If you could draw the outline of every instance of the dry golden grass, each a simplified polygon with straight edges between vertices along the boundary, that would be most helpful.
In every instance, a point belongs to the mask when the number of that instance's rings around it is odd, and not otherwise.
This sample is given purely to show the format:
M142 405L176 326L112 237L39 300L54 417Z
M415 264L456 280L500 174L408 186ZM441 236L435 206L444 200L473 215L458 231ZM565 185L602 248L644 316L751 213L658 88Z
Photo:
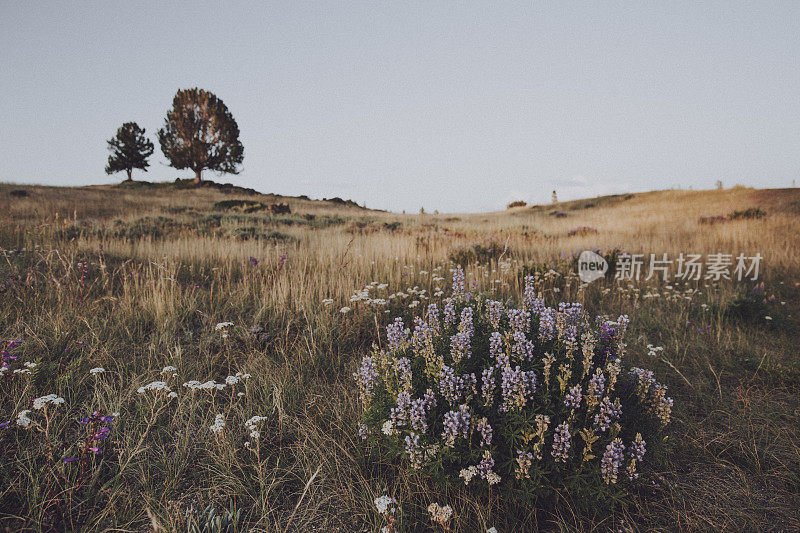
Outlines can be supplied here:
M598 530L611 528L787 530L800 528L800 418L797 341L800 190L665 191L514 209L497 213L452 215L400 215L295 198L230 195L209 189L89 187L67 188L0 185L0 248L27 252L6 253L2 268L5 304L0 314L0 339L23 338L22 359L40 362L40 372L27 388L18 382L0 392L0 423L35 396L52 392L65 396L68 405L54 426L53 446L65 447L75 436L74 420L95 408L122 413L113 448L94 479L78 482L50 458L34 434L0 433L1 456L15 459L2 473L0 524L10 530L142 528L186 529L187 510L234 502L250 528L269 531L352 531L379 527L370 502L389 486L418 518L432 497L454 506L458 531L476 531L494 524L500 531L521 531L535 527ZM560 293L548 292L548 298L581 300L594 312L631 314L631 362L651 365L670 387L676 403L671 457L651 466L645 482L627 504L594 513L579 509L567 498L547 509L515 505L462 492L435 494L427 482L365 458L354 431L358 410L351 375L357 360L378 337L379 326L390 317L347 301L354 290L373 281L388 283L392 292L415 284L432 292L438 284L421 272L445 264L452 252L493 239L506 250L500 261L467 265L477 289L510 299L520 296L520 268L533 263L553 264L567 280ZM646 253L761 253L767 290L783 302L781 329L730 318L725 309L740 288L734 282L704 287L694 304L711 306L696 324L696 309L664 298L644 299L645 284L603 292L600 284L580 288L563 256L588 247ZM178 407L153 419L132 391L155 378L166 364L178 366L181 379L219 379L240 369L254 374L245 398L230 403L231 420L262 413L270 417L261 456L253 458L233 439L222 444L207 436L211 406L182 397ZM259 213L225 218L207 232L199 221L216 214L213 203L234 198L289 202L293 214L283 217ZM698 217L760 207L769 216L702 226ZM172 227L163 235L114 236L115 227L128 230L146 216ZM213 324L230 320L237 328L229 342L222 342ZM96 365L110 371L99 391L86 371ZM665 346L664 360L649 360L644 347L650 343ZM244 241L231 233L245 225L266 233ZM568 232L583 225L598 229L596 234L568 237ZM76 339L85 342L75 356L63 355ZM11 198L9 191L24 188L31 193L27 198ZM89 261L88 274L82 278L80 261ZM248 331L253 325L265 328L260 337ZM349 315L336 311L345 304L355 308ZM288 237L276 242L269 230ZM666 294L663 284L651 287Z

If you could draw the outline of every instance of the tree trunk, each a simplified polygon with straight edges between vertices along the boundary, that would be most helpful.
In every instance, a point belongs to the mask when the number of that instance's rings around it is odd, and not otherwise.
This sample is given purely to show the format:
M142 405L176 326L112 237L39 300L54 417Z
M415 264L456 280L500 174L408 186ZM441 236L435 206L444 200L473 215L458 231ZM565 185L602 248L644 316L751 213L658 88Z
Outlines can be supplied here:
M202 169L195 169L195 177L193 182L196 186L200 184L202 180L201 175Z
M132 169L127 169L127 177L126 181L130 182L131 180L132 182Z

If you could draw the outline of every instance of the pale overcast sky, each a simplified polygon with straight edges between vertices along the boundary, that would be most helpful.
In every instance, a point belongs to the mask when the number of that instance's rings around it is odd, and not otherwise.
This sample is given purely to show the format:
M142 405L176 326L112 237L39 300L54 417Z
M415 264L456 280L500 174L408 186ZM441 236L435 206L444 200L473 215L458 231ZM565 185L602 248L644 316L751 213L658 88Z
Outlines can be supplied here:
M800 176L800 2L552 2L539 6L532 2L402 1L327 2L141 2L0 1L0 181L68 185L112 183L124 175L105 176L106 141L124 121L137 121L153 139L177 89L197 86L213 91L225 102L239 123L245 154L242 174L205 177L282 194L351 198L375 208L456 212L499 209L513 199L547 203L555 187L561 199L675 187L712 188L716 180L762 187L788 187ZM192 173L171 169L157 147L149 173L134 172L134 179L169 180Z

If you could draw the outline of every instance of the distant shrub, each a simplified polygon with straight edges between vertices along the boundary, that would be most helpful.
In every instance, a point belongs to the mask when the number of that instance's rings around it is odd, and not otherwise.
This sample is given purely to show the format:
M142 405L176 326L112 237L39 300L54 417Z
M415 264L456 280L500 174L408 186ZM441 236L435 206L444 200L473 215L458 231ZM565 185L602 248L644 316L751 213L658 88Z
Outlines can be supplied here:
M698 219L700 224L711 225L728 221L728 217L721 215L710 215L706 216L702 216Z
M10 196L16 198L22 198L27 197L29 196L29 192L27 190L23 189L14 189L9 192Z
M238 211L244 213L250 213L268 209L269 206L261 202L237 199L235 200L225 200L217 202L213 205L213 209L218 210L227 210Z
M584 236L598 233L598 230L596 228L587 226L581 226L572 229L568 231L567 235L568 237L579 236Z
M384 222L383 227L388 231L393 232L398 230L402 227L402 223L399 221L393 221L391 222Z
M563 218L568 216L567 212L556 210L557 211L552 211L548 214L557 218Z
M747 219L758 219L766 217L767 213L759 208L753 207L747 209L734 211L729 214L728 217L730 220Z
M511 209L519 207L524 207L528 204L524 201L520 200L518 201L514 201L508 204L506 208Z
M735 220L754 219L760 219L766 217L767 213L759 208L752 207L744 210L739 210L733 211L726 216L722 215L713 215L701 216L699 219L699 223L709 225Z
M557 309L548 307L534 293L533 281L526 280L525 296L519 308L471 294L465 288L464 272L455 270L451 297L445 299L441 310L432 303L423 317L415 317L413 335L399 317L387 327L386 349L377 349L363 358L355 377L364 412L359 434L401 464L441 485L466 485L472 491L535 498L562 491L591 500L618 497L626 483L636 479L644 457L658 451L671 416L672 400L650 370L623 367L627 315L613 322L602 317L590 320L579 303L560 303Z
M280 242L285 242L297 240L294 237L271 229L258 226L240 226L233 229L230 233L230 235L241 240L264 240Z
M463 266L476 263L485 264L493 260L497 260L504 256L509 257L513 255L512 251L501 242L494 240L490 240L486 243L477 243L451 251L448 258L454 263Z

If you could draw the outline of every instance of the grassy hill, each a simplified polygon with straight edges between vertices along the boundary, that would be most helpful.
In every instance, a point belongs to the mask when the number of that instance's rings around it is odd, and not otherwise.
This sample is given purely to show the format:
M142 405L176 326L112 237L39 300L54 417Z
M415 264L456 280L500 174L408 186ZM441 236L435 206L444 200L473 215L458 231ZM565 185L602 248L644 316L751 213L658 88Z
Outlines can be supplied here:
M184 529L208 506L241 510L240 525L260 531L376 531L383 524L374 511L374 498L389 491L403 503L403 530L429 529L426 508L433 501L453 505L455 531L562 529L595 530L790 530L800 528L800 365L798 358L800 191L739 188L716 191L667 191L611 196L482 214L404 215L371 210L341 202L261 194L233 188L187 188L179 184L63 188L0 184L0 276L4 305L0 307L0 340L20 339L13 364L36 363L31 373L0 375L0 422L12 422L0 432L0 527L10 530ZM562 301L581 302L590 314L629 315L626 363L652 369L675 400L666 453L646 464L628 499L591 510L565 493L546 501L512 501L459 488L444 490L364 447L356 431L360 409L352 373L373 344L386 342L381 329L398 313L414 314L437 297L454 263L464 266L471 289L500 300L519 301L525 273L538 272L537 286L549 306ZM762 254L759 280L600 280L587 285L577 279L574 256L591 248L613 260L621 254ZM79 464L63 463L88 432L78 421L95 411L118 414L101 454ZM34 398L53 393L65 404L29 414L39 426L27 432L13 422ZM239 372L252 376L222 392L190 391L183 382L221 382ZM136 392L137 388L161 380L178 395L171 402ZM249 443L244 420L262 415L260 443ZM219 413L228 421L220 436L209 430ZM272 214L269 205L288 203L291 213Z

